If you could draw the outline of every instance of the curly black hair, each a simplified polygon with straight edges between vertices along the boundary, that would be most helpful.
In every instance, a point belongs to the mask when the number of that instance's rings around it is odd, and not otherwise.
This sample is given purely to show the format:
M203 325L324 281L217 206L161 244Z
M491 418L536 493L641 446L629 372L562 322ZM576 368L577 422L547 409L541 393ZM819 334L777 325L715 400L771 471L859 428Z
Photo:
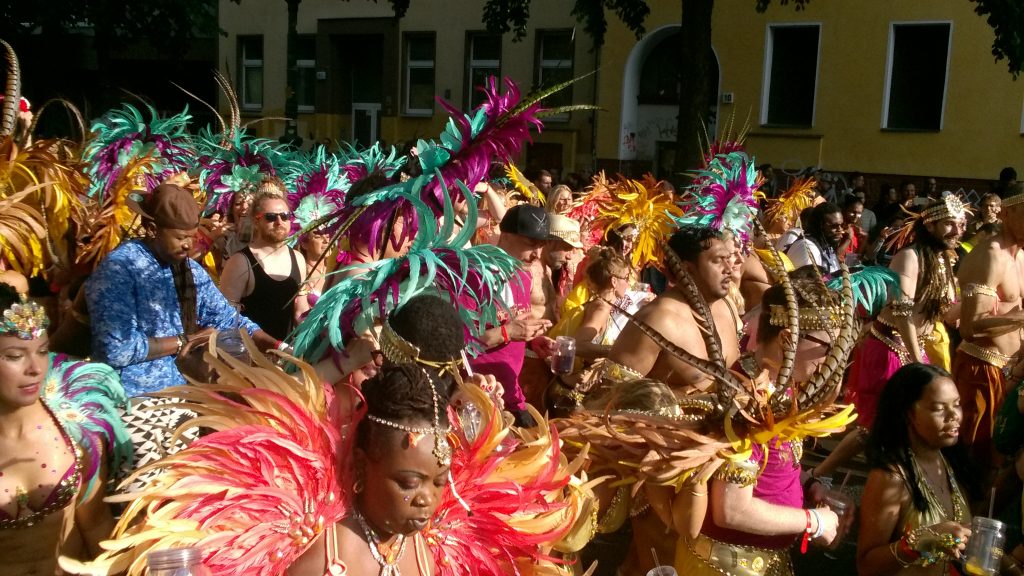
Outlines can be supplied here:
M673 250L680 259L687 262L696 263L700 254L710 248L712 240L723 240L723 236L721 231L706 226L688 225L682 227L672 235L668 242L668 246Z
M448 426L447 409L449 398L447 390L451 388L451 376L431 376L417 364L384 365L377 375L363 383L362 391L366 406L366 414L397 424L418 428L433 426L434 416L434 396L432 389L436 391L439 425L443 428ZM391 444L387 441L393 433L399 433L398 429L371 421L367 416L359 422L356 432L356 446L364 451L371 460L377 461L385 455Z
M21 297L15 288L6 283L0 283L0 312L9 309L12 305L21 301Z
M420 359L437 362L445 362L459 358L461 351L466 347L466 328L455 307L445 299L433 294L421 294L412 298L400 308L391 313L388 321L395 332L420 349Z

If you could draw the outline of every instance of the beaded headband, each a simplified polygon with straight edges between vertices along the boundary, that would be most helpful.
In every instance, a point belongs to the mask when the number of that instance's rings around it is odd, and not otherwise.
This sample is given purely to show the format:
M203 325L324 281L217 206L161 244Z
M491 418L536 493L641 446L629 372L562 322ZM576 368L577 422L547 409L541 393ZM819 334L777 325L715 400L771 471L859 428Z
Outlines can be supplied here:
M839 306L831 305L818 308L799 308L799 326L801 331L815 331L820 330L831 331L841 328L843 324L843 309ZM772 326L783 327L788 327L787 314L787 309L785 305L771 304L769 321Z
M420 355L420 349L400 335L391 327L388 319L384 318L379 340L380 349L384 356L390 361L397 364L413 363L437 369L442 373L446 371L456 374L463 360L462 356L448 361L434 361L422 359Z
M943 199L942 203L924 210L921 214L922 219L925 224L950 218L959 220L966 218L966 208L961 198L953 194L947 194Z
M36 302L30 302L23 293L20 302L14 304L3 312L3 319L0 333L14 335L23 340L31 340L40 337L49 325L49 321L44 308Z
M427 371L420 367L427 384L430 388L433 406L433 422L431 427L413 427L401 424L370 414L365 415L372 422L405 432L411 446L415 447L424 435L433 434L435 439L432 453L443 468L451 464L452 448L447 436L450 431L450 427L440 427L440 413L442 409L436 386Z

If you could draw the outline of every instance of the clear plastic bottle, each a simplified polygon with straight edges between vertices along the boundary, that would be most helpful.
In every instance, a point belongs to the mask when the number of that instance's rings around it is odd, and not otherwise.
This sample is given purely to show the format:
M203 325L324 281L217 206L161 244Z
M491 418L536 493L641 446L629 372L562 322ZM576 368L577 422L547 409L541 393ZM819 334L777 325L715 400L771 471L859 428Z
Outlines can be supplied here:
M202 550L194 547L187 548L176 548L153 551L147 554L148 576L212 576L211 571L202 564Z
M467 439L471 442L475 440L479 432L482 421L482 416L476 405L466 400L458 410L458 414L463 427L464 433Z

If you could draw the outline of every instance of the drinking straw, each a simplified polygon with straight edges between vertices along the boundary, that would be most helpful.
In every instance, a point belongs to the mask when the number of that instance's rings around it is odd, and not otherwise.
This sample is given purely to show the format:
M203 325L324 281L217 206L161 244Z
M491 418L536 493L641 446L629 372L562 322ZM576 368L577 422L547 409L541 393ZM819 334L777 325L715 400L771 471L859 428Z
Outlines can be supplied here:
M993 517L996 492L994 485L991 490L990 501L988 512L988 519Z
M655 566L661 566L655 547L651 547L651 551L655 564Z

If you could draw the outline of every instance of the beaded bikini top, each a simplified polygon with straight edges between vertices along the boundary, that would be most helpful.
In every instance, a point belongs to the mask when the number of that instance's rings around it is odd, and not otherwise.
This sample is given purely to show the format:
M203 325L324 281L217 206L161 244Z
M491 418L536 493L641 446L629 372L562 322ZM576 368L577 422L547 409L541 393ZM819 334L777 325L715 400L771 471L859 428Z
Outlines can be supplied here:
M50 494L41 508L37 510L33 510L27 506L27 496L18 495L19 501L19 512L16 517L12 517L0 509L0 530L30 528L49 515L63 509L69 505L78 493L81 480L82 452L80 447L70 436L44 402L44 406L51 418L57 426L64 440L72 449L74 456L74 461ZM31 512L22 516L21 510Z

